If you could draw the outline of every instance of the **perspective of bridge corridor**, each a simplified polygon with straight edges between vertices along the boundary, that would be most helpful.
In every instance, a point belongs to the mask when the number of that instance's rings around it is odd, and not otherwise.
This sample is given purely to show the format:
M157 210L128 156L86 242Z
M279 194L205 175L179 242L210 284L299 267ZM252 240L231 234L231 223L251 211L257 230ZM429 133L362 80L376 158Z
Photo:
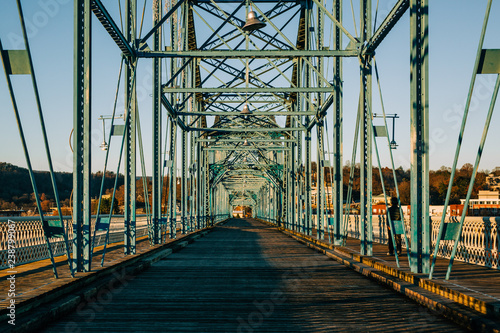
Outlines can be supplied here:
M128 277L123 284L91 304L80 305L75 312L46 328L45 332L143 332L147 331L200 332L281 332L374 331L383 332L406 331L462 331L458 326L434 315L410 300L376 283L277 231L275 227L268 226L254 219L231 219L227 223L215 227L213 231L181 250L157 262L144 272L134 277Z

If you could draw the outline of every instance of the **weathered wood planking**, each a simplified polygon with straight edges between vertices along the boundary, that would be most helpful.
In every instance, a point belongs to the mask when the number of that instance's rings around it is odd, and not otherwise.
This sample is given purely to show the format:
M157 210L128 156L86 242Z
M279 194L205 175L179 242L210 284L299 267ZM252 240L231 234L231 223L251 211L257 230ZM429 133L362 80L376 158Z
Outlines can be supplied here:
M371 331L462 331L456 326L432 315L416 304L311 250L271 228L253 220L234 219L224 226L217 227L213 232L182 250L160 261L143 273L128 281L126 287L108 293L93 303L81 308L60 321L47 328L46 332L284 332Z

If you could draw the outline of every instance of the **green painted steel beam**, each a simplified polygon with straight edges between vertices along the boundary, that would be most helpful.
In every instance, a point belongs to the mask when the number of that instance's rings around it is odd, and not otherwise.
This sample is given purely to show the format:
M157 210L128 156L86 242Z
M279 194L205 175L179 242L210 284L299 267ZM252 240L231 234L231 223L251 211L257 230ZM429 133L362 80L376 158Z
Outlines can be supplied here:
M411 258L410 267L412 272L428 274L430 270L430 242L429 203L429 85L428 32L428 0L410 0L410 39L412 40L410 52L411 65L410 86L410 108L411 122L410 127L411 149L411 232Z
M91 0L91 6L92 10L97 18L111 37L126 56L136 55L135 49L131 47L131 44L120 30L110 15L105 7L100 0Z
M361 115L360 130L361 135L360 148L361 155L360 172L360 199L361 245L360 254L369 256L373 255L372 196L372 130L371 121L372 99L372 59L371 55L364 55L360 60L361 83L360 88ZM371 5L371 0L361 0L361 39L364 43L369 40L372 32Z
M308 125L307 128L309 130L311 129L323 120L324 116L325 118L328 110L333 103L334 99L334 95L330 94L327 99L320 108L318 108L316 112L314 112L315 117L312 120Z
M136 121L137 117L136 84L135 78L137 62L135 58L131 54L127 59L125 70L125 84L124 95L125 115L129 114L129 120L125 127L125 135L124 178L124 255L132 255L136 253L136 186L137 136L137 125ZM126 40L130 43L135 42L136 33L135 29L136 15L136 1L127 1L125 4L125 22L124 31Z
M162 58L180 58L184 57L191 58L201 58L199 59L214 58L220 59L229 58L233 59L242 58L253 58L269 58L273 59L307 57L321 57L325 58L330 57L357 57L360 51L354 50L275 50L190 50L188 51L142 51L137 52L137 56L141 58L153 58L157 57Z
M161 141L162 137L161 95L161 74L162 64L160 59L153 59L152 64L152 140L153 145L152 150L152 224L152 229L149 234L151 244L161 244L161 227L160 223L161 217L162 195L162 177L161 173L163 161L162 160L162 145ZM161 49L161 31L154 29L153 42L153 50ZM153 24L157 25L161 10L159 6L153 10Z
M252 128L215 128L193 127L189 127L189 130L193 131L210 132L222 133L237 132L245 133L260 132L282 132L284 133L288 131L302 131L307 130L302 127L286 128L266 128L262 127Z
M342 58L336 58L333 65L334 87L335 85L334 96L333 133L333 153L334 157L333 166L334 171L333 188L334 221L333 224L333 243L340 246L343 242L343 237L344 233L342 220L343 218L343 146L342 142L343 122L343 73ZM333 9L333 13L338 21L342 23L342 0L334 0ZM342 48L342 33L337 27L334 31L334 48Z
M227 4L234 3L241 3L241 0L217 0L217 3L229 3ZM254 0L251 2L256 3L276 3L276 0ZM211 3L214 1L212 0L198 0L195 2L200 3ZM280 1L285 3L290 2L296 3L298 1L294 0L283 0L285 1Z
M271 142L275 143L292 142L296 142L296 139L291 139L271 138L252 138L251 141L254 142ZM196 142L241 142L241 137L237 137L239 138L225 139L204 139L202 138L196 139Z
M184 2L186 0L181 0L177 2L176 2L172 8L159 20L158 21L159 14L161 11L161 6L152 9L157 11L157 13L154 13L155 20L154 23L154 27L142 38L140 42L141 44L146 42L152 35L160 33L159 32L161 27L177 10ZM157 52L156 47L154 52ZM157 9L160 8L160 10Z
M409 7L410 0L399 0L394 6L387 16L373 35L369 40L368 44L362 52L366 54L373 53L380 44L394 27Z
M227 94L227 93L223 95L216 94L205 96L206 102L221 103L240 103L245 100L250 103L277 102L275 101L285 102L290 98L285 94L267 94L263 93L258 95L250 96L246 98L238 94Z
M163 90L164 93L236 93L243 94L247 93L249 94L270 92L275 93L328 93L332 92L333 88L331 87L269 87L247 88L221 87L188 87L184 88L178 87L165 87L164 85Z
M73 257L74 269L78 272L87 272L91 270L91 248L90 244L91 234L91 130L91 49L91 12L90 0L76 0L74 6L75 27L74 32L74 105L73 124L74 128L73 143L73 225Z
M217 146L213 147L209 146L210 147L204 147L203 150L206 151L254 151L257 149L263 149L267 151L287 151L291 150L291 148L285 147L269 147L263 146L253 147L231 146Z
M264 111L262 112L253 112L252 116L261 116L259 117L266 116L298 116L315 115L317 112L308 112L306 111L302 112L280 111L272 111L270 112ZM200 115L211 116L241 116L241 112L236 112L214 111L206 111L204 112L178 112L177 114L180 116L196 116Z

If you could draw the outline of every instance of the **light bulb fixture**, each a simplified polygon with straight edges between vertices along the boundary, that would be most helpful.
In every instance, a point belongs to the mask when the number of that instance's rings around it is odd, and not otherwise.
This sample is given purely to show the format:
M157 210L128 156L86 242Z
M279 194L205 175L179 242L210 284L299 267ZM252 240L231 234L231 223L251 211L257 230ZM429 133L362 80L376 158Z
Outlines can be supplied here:
M245 146L250 146L250 145L247 139L245 139L242 145Z

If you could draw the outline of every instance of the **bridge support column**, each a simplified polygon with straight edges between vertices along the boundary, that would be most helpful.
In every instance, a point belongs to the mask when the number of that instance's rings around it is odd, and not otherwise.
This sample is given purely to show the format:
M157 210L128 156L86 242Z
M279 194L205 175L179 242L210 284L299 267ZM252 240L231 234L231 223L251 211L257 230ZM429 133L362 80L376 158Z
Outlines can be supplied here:
M290 142L289 145L290 149L289 154L289 162L288 164L290 172L289 173L289 181L288 185L289 191L289 215L288 222L289 220L288 228L295 231L297 221L296 220L296 185L295 187L296 182L295 167L296 163L295 162L296 156L295 152L296 146L294 142ZM295 119L292 119L292 123L295 123Z
M304 202L303 197L304 199L303 186L304 178L303 167L302 160L303 162L302 151L302 132L298 130L296 141L297 150L296 167L296 185L297 193L296 191L297 209L297 225L296 232L304 232L304 216L303 212L304 212L303 206Z
M162 123L161 110L161 71L162 67L160 58L153 58L152 100L153 100L152 120L153 120L152 126L153 130L152 137L153 142L152 163L153 172L152 173L152 230L150 230L151 244L161 244L161 228L160 224L161 214L162 188L162 181L161 172L163 164L161 144ZM153 34L153 41L152 50L157 51L161 50L161 36L162 32L161 27ZM161 6L157 6L153 15L153 25L157 24L161 16Z
M197 229L201 229L203 227L202 224L203 207L202 196L202 185L203 181L202 176L202 142L196 142L197 150L196 154L197 158L195 174L196 184L196 217Z
M136 58L132 56L128 57L125 69L125 116L129 118L126 128L125 150L124 181L125 190L124 197L124 254L135 254L136 250L136 117L137 113L136 90ZM125 36L130 43L135 42L136 1L126 1L125 11L126 15L125 22Z
M74 103L73 166L73 243L73 268L78 272L88 272L91 268L91 246L90 241L91 237L91 189L90 185L91 175L91 14L91 0L77 0L74 4L75 25L74 48Z
M361 156L361 168L360 172L361 180L361 207L360 211L361 225L361 254L371 256L373 252L372 212L372 133L371 118L372 98L371 94L372 84L372 56L369 54L360 55L361 59L361 66L360 70L361 78L361 84L360 88L361 94L361 136L360 148ZM372 34L371 29L372 24L371 15L371 0L361 0L361 41L364 42L369 40Z
M181 159L182 157L181 180L181 212L182 232L184 235L187 231L187 215L188 201L187 166L188 162L187 158L188 158L187 150L188 138L186 130L182 130L182 135L181 150L182 154Z
M170 119L170 150L169 165L170 169L169 176L169 190L168 194L169 202L168 206L169 226L169 237L176 239L176 212L177 172L176 166L177 146L177 127L176 122L172 119Z
M317 220L317 239L324 239L324 227L325 197L324 174L324 156L323 133L323 126L322 122L317 125L317 157L317 214L316 212Z
M311 190L312 189L311 182L311 134L310 130L307 130L305 138L305 148L306 146L305 153L305 192L305 235L312 235L312 213Z
M428 0L410 0L410 31L411 53L411 109L411 126L410 130L411 142L411 259L410 267L413 273L430 273L430 231L429 208L429 160L428 151L429 147L428 82L429 73L428 62Z
M343 227L343 162L342 139L343 119L343 105L342 100L343 94L342 61L342 57L335 57L333 67L334 86L333 142L333 153L334 157L333 166L333 182L332 186L333 196L334 221L333 230L333 243L336 245L342 245L344 232ZM342 32L339 27L334 27L334 49L338 50L342 49ZM342 0L334 0L333 6L335 18L342 23Z
M324 223L325 211L325 185L324 168L325 164L324 135L324 119L321 119L317 124L316 130L317 132L317 208L317 237L322 240L324 239L325 229ZM317 9L316 14L317 28L318 32L316 35L316 49L323 49L324 37L324 12L318 9ZM316 60L318 69L321 77L324 77L324 60L319 56ZM316 104L320 107L323 103L323 95L318 92L316 99ZM317 84L321 87L324 87L324 83L321 79ZM322 5L324 5L324 0L321 0ZM316 107L313 102L313 108L317 108Z

